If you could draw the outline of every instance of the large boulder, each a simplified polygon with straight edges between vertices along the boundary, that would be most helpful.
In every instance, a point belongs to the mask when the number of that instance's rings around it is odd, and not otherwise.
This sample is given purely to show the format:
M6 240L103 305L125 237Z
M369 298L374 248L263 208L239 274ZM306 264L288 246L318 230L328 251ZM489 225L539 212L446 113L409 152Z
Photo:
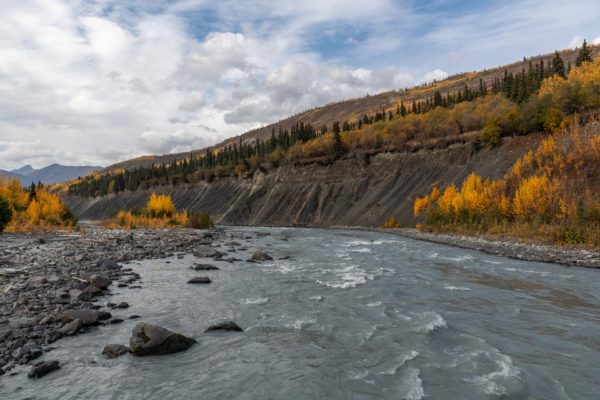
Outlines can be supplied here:
M57 361L44 361L46 362L41 362L34 365L28 374L28 378L32 378L37 379L42 377L55 370L60 369L59 362Z
M81 320L83 325L92 325L97 323L99 318L99 313L97 310L89 309L85 309L81 310L69 310L65 312L62 316L62 320L66 322L70 322L77 319Z
M89 282L90 286L92 286L103 290L107 289L110 284L111 284L111 280L105 276L100 274L94 274L90 276Z
M125 346L118 344L109 344L104 347L102 354L107 357L107 358L112 359L119 357L129 352L129 349Z
M186 350L197 341L178 333L173 332L165 328L143 322L140 322L134 327L130 341L129 351L133 354L139 356L162 355L174 353Z

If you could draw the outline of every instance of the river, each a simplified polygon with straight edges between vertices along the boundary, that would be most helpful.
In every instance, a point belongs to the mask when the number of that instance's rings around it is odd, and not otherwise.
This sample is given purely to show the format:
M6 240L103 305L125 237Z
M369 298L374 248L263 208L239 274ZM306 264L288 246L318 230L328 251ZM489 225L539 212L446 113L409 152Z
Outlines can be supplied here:
M228 254L245 260L257 249L265 251L276 259L259 264L198 259L189 254L179 258L134 262L129 265L142 276L142 289L113 289L112 302L127 301L131 308L112 312L116 316L142 315L141 319L196 338L199 343L183 353L166 356L140 358L128 355L109 361L100 354L107 343L127 344L133 326L141 320L133 320L55 342L57 348L43 358L60 360L61 369L37 381L28 380L24 373L0 378L0 399L269 399L594 399L600 392L600 271L521 261L380 233L303 229L227 228L227 234L248 249ZM232 319L245 329L244 333L202 333L210 324L223 319ZM199 273L188 269L195 262L212 262L221 270ZM187 285L188 278L200 275L211 276L211 285Z

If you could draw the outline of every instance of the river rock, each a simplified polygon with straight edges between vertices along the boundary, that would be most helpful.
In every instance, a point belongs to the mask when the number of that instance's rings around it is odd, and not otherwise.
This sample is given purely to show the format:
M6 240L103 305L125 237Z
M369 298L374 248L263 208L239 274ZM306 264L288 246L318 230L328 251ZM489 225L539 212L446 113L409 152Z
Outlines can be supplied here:
M106 311L99 311L98 314L98 320L100 321L107 320L111 318L112 318L112 314L110 312Z
M110 259L106 258L102 258L102 259L97 260L96 265L97 268L102 268L115 270L123 268L118 264L118 263Z
M272 258L269 254L259 251L256 251L252 256L252 260L257 261L264 261L273 260L273 256Z
M221 253L216 250L210 247L203 247L195 250L193 253L194 256L200 258L205 258L216 257Z
M189 268L197 271L200 270L206 270L204 271L211 270L219 270L219 268L213 265L209 264L197 264L192 266Z
M37 379L42 377L53 371L60 369L59 362L57 361L46 361L35 364L28 373L28 378Z
M120 309L125 309L129 307L129 304L126 302L122 302L114 306L113 307L113 308Z
M118 358L119 357L129 352L129 350L126 346L118 344L109 344L104 347L104 348L102 352L103 355L110 359Z
M102 293L102 289L99 288L94 286L87 286L77 297L77 299L83 301L89 301L91 300Z
M89 285L103 290L107 289L110 284L111 284L111 280L105 276L104 275L96 274L92 274L89 280Z
M174 353L186 350L197 341L178 333L173 332L165 328L143 322L140 322L134 327L130 341L129 351L133 354L139 356L162 355Z
M193 284L207 284L211 283L211 280L207 277L195 277L191 279L186 283Z
M68 322L72 321L76 319L80 319L83 325L92 325L98 322L99 315L98 311L90 309L83 309L81 310L69 310L65 312L62 316L63 321Z
M212 325L207 328L205 332L222 331L230 331L243 332L243 329L233 321L223 321L216 324Z
M77 333L80 329L82 325L82 321L80 319L76 319L68 323L58 330L61 334L66 335L72 335Z

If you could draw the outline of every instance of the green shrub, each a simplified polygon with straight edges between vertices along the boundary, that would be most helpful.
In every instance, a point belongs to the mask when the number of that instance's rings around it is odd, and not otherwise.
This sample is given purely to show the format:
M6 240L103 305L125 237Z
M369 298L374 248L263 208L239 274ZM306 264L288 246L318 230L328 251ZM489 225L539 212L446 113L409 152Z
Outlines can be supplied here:
M210 217L207 213L199 212L201 213L190 213L188 217L189 221L187 226L194 229L206 229L214 227L214 223Z
M501 129L497 122L489 119L486 123L483 129L480 134L480 139L484 142L493 146L500 144L501 133Z

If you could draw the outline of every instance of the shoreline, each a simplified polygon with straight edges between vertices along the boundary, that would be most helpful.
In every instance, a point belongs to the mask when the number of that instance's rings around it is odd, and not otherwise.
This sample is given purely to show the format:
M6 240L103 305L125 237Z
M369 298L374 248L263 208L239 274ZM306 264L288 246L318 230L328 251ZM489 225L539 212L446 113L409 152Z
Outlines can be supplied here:
M422 232L414 228L379 228L334 226L329 229L339 229L386 233L411 239L425 241L470 250L480 251L489 254L524 261L560 264L569 267L600 268L600 252L586 249L568 248L555 245L528 243L520 242L516 239L502 238L495 239L448 233L436 233Z

